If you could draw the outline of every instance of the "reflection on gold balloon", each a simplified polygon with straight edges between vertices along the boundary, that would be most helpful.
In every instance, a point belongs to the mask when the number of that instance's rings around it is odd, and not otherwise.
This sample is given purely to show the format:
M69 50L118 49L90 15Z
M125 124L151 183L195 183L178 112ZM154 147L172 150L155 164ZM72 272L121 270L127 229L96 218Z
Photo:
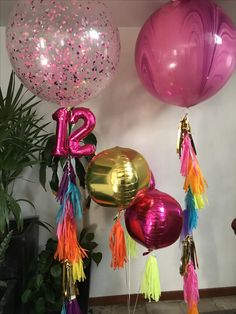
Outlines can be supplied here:
M124 208L131 205L138 193L140 193L148 188L151 176L149 167L143 156L136 151L128 148L115 147L104 151L95 156L89 164L88 167L86 179L88 190L93 200L100 205L105 206Z

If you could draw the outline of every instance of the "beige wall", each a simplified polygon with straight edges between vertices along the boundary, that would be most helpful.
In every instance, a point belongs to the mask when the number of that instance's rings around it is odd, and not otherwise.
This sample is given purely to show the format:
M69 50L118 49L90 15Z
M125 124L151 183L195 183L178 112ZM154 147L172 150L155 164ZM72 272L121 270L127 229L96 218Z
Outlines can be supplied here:
M202 170L209 183L208 195L209 199L209 206L200 213L199 227L195 234L195 240L198 251L200 266L199 274L200 286L202 288L236 285L236 239L230 227L230 223L236 215L236 91L236 75L234 75L226 87L213 98L189 110L193 133ZM97 118L96 134L98 139L98 151L117 145L133 148L142 153L149 163L155 175L159 189L173 195L183 206L184 194L182 187L183 181L179 172L180 165L175 150L178 122L187 110L162 104L150 96L142 86L136 74L133 55L135 42L139 28L121 28L122 54L118 75L108 88L95 99L85 104L94 112ZM117 272L110 269L110 253L108 249L108 237L115 210L107 208L102 208L93 204L89 214L90 224L97 224L96 236L104 255L103 260L98 269L95 265L92 272L91 293L92 297L127 293L126 276L125 270ZM35 183L30 184L23 182L17 182L17 194L25 193L36 205L41 219L54 223L55 215L58 207L50 192L44 192L38 182L37 172L29 169L25 175L30 177ZM179 245L177 244L157 252L161 277L162 290L177 290L182 288L182 280L178 273L180 253ZM5 90L11 69L5 50L4 37L5 30L1 26L0 57L0 84ZM143 248L140 247L140 256L131 264L131 293L138 293L139 283L146 259L142 256ZM49 121L53 112L57 109L56 105L44 103L39 106L39 113L44 114ZM50 235L41 229L40 240L41 246ZM25 213L30 215L30 210L26 208ZM53 131L54 124L50 126Z

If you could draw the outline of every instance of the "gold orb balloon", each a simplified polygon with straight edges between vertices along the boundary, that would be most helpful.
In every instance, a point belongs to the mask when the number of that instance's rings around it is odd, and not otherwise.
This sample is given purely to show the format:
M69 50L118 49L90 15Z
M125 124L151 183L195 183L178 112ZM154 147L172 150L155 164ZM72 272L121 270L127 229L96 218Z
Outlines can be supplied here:
M95 156L88 165L86 180L89 193L92 199L98 204L102 206L125 208L133 204L137 195L147 189L150 183L151 173L148 164L142 155L136 151L128 148L116 147L104 151Z

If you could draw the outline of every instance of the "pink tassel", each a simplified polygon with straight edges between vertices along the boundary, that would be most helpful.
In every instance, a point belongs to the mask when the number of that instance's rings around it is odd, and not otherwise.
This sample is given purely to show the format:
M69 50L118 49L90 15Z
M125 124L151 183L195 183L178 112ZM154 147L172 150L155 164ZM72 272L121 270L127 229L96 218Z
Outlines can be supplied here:
M197 273L196 273L192 262L190 262L188 266L188 270L186 274L184 276L184 299L186 303L187 303L189 308L191 308L197 304L198 304L199 300L198 281Z
M182 152L181 153L181 169L180 171L182 176L186 177L188 174L189 168L189 164L190 160L194 160L196 157L193 149L192 146L190 138L188 134L186 134L183 141L181 148Z

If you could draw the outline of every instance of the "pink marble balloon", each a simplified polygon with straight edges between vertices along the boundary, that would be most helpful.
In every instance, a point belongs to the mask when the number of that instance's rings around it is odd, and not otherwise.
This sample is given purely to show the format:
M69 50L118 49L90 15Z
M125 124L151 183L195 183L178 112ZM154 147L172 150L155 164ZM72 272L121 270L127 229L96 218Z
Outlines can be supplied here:
M157 190L146 190L136 203L125 211L125 223L128 232L133 239L144 246L150 251L166 247L174 243L179 237L181 232L183 220L182 210L181 207L177 201L169 195Z
M107 8L101 1L91 0L62 0L58 1L48 0L19 0L15 6L10 17L6 33L6 43L11 63L17 75L27 88L42 99L65 106L75 106L97 95L109 82L113 78L119 62L120 50L119 32Z
M135 56L137 72L142 82L148 91L155 97L163 102L177 105L183 107L190 107L212 96L220 90L226 83L234 71L236 63L236 30L233 23L220 7L210 0L177 0L169 3L163 6L152 15L148 19L141 30L137 39Z

